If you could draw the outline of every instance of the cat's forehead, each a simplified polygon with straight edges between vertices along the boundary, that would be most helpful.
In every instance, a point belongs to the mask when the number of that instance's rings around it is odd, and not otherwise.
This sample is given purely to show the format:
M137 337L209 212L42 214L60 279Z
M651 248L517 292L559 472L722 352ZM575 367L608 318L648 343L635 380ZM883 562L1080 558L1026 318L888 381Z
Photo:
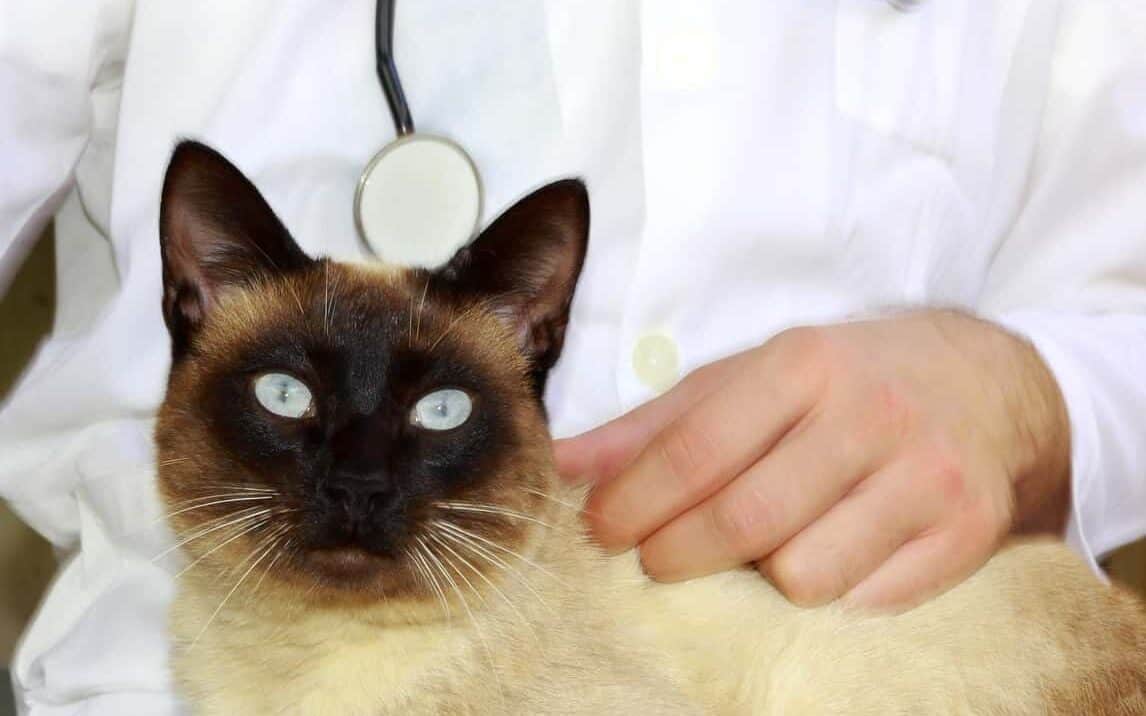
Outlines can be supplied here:
M223 293L197 341L199 356L227 356L264 350L315 347L369 353L386 353L389 349L460 354L470 363L524 369L524 360L506 326L481 302L463 301L434 289L427 273L376 264L356 264L322 261L303 271L285 274Z

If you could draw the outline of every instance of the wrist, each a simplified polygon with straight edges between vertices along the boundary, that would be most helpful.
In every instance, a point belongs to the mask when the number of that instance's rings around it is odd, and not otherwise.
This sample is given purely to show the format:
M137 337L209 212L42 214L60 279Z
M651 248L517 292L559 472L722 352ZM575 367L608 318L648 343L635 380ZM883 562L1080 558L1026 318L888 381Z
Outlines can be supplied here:
M1028 341L998 328L1015 343L1018 355L1021 389L1016 395L1011 413L1017 428L1025 437L1026 448L1012 470L1016 509L1015 532L1062 534L1070 507L1071 456L1071 431L1065 400L1055 377L1035 347Z
M936 312L935 320L948 341L972 364L972 369L984 377L986 383L984 392L992 403L983 419L985 424L997 426L993 436L1011 482L1014 508L1012 531L1024 533L1061 533L1065 526L1070 499L1071 444L1070 425L1064 398L1053 374L1032 343L993 323L970 315L951 311Z

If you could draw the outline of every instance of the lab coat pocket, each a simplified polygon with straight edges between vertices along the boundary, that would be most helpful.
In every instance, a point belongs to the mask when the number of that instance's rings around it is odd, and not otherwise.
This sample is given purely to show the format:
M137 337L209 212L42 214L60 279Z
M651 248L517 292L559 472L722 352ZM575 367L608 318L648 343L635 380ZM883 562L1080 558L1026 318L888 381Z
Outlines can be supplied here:
M952 132L964 63L964 40L969 19L968 0L923 1L912 11L897 10L891 3L868 0L841 0L836 25L836 105L840 114L884 135L898 137L920 150L946 157L951 150Z

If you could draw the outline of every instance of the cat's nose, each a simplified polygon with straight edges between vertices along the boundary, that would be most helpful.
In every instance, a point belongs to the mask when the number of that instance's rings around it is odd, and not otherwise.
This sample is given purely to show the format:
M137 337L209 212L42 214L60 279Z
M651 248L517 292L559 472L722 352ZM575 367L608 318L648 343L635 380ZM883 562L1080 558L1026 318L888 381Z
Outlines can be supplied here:
M355 478L331 479L321 489L324 498L333 508L345 512L352 521L365 521L372 517L383 515L390 510L396 499L395 491L386 481Z

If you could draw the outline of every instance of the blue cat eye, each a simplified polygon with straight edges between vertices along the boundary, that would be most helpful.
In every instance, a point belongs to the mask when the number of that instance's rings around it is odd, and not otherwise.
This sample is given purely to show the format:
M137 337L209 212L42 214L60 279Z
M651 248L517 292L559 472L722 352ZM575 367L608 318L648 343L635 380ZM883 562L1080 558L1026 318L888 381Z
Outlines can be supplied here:
M258 377L253 384L254 394L260 405L273 414L283 417L297 419L312 413L313 397L309 388L301 381L290 375L282 373L266 373Z
M465 391L453 388L435 390L419 399L411 411L410 420L416 426L433 431L443 431L455 428L466 422L472 412L472 399Z

